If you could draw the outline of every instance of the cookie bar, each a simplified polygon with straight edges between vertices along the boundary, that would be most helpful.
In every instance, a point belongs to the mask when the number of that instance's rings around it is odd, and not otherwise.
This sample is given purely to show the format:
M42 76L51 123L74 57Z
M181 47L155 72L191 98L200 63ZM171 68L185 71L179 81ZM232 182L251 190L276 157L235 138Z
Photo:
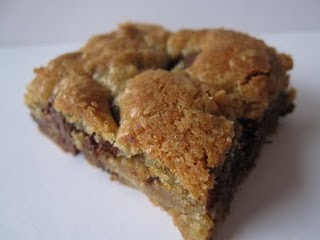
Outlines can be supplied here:
M216 229L216 224L226 216L233 194L252 168L266 137L275 130L279 118L293 111L295 91L289 85L288 71L294 66L290 56L278 52L261 41L242 33L223 29L183 30L171 32L158 25L126 23L113 32L92 37L79 51L63 55L49 62L46 66L35 69L35 79L28 85L25 96L25 101L41 131L48 136L64 150L75 154L82 153L90 163L109 172L113 178L145 193L151 201L169 213L185 239L192 240L204 240L211 239Z

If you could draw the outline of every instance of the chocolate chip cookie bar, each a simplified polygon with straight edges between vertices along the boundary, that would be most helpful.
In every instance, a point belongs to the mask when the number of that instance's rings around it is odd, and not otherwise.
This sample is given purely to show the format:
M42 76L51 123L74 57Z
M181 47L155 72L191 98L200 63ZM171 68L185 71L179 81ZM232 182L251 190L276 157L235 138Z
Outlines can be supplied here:
M211 239L216 229L216 223L221 221L227 214L232 197L238 186L245 178L253 167L260 150L268 135L274 131L280 117L293 111L295 91L289 85L288 71L294 66L290 56L280 53L260 40L242 33L223 29L182 30L175 32L171 32L158 25L126 23L113 32L95 36L88 41L80 50L63 55L49 62L46 66L35 69L35 79L28 85L25 96L25 101L40 130L66 151L75 154L82 153L90 163L110 173L112 178L137 189L146 194L151 201L169 213L185 239L190 240L204 240Z

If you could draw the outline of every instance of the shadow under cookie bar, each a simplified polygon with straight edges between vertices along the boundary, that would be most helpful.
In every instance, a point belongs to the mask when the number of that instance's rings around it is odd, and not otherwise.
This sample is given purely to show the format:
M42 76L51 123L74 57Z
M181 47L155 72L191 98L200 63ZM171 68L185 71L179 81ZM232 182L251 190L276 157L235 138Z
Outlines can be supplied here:
M215 224L224 218L228 212L230 203L238 185L243 181L255 164L255 161L267 136L273 132L277 125L279 117L291 112L294 106L292 102L292 97L285 92L281 92L275 100L271 102L260 121L242 118L237 120L235 127L239 133L233 140L233 144L231 150L227 153L225 163L218 168L212 170L211 174L216 175L216 182L209 195L205 206L200 205L188 198L187 193L183 188L175 183L175 176L171 173L169 169L163 169L156 165L156 162L139 155L129 158L122 156L120 150L107 141L97 140L94 135L89 135L66 121L64 116L53 108L53 103L54 99L50 99L46 108L40 110L41 114L33 115L34 120L38 123L40 130L49 137L64 150L74 154L83 153L90 163L111 173L112 178L120 181L125 184L138 189L146 194L155 204L159 205L173 215L175 222L184 236L192 239L192 237L201 236L201 231L208 232L211 234L203 233L209 240L214 230L210 221L213 221ZM150 166L159 168L159 175L152 175L149 170ZM201 226L211 228L209 229L200 229L193 223L197 223Z

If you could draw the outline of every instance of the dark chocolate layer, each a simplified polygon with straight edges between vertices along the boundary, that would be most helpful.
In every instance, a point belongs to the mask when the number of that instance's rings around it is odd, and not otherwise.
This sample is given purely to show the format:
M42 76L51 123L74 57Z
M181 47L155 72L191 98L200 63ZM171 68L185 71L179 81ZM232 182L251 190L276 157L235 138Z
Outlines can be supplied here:
M217 220L221 220L225 217L229 210L229 206L234 193L239 185L247 176L250 171L255 165L255 161L263 145L266 141L266 137L274 131L277 125L279 117L287 114L293 111L294 105L286 94L281 93L271 104L265 113L262 120L258 121L247 119L238 119L238 125L241 129L241 134L237 141L228 155L224 165L218 169L212 169L218 177L216 179L216 184L210 196L208 203L208 209L216 209L215 218Z
M39 126L40 130L53 139L61 148L67 152L70 152L78 155L79 151L74 144L72 136L72 132L80 132L80 130L76 129L73 124L67 123L63 115L56 111L53 107L53 98L48 103L47 108L42 110L44 117L39 119L33 117L37 122ZM94 135L89 135L85 132L81 132L85 135L83 144L85 149L93 152L95 157L97 157L102 154L107 155L116 156L118 152L117 148L107 141L101 140L97 142Z
M112 155L110 156L116 157L116 156L118 152L118 148L114 147L111 143L107 141L101 140L99 142L95 141L94 136L91 135L91 136L84 133L85 134L84 147L86 149L93 152L96 158L97 157L104 154Z
M53 99L50 99L48 103L47 108L42 110L43 117L39 118L33 117L38 124L41 131L50 137L64 150L71 153L76 154L79 152L75 145L74 146L73 140L71 134L74 129L73 125L67 123L62 115L54 110L53 105Z

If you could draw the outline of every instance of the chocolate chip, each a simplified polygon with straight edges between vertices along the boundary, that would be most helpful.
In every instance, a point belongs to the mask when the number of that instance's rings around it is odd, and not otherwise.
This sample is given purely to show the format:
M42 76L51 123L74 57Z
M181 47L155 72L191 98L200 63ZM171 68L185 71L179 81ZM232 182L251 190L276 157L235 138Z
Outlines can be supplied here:
M94 152L95 156L97 157L101 155L109 154L114 157L116 156L118 152L118 148L114 147L112 144L107 141L101 140L98 142L94 139L94 135L89 135L85 134L84 147L86 149L88 149Z
M114 120L119 127L120 121L120 111L119 107L115 105L111 105L111 113L113 117Z
M160 179L157 177L151 176L147 178L146 183L150 185L154 183L154 181L158 181Z
M55 139L60 146L66 151L76 154L79 152L75 145L73 144L73 140L71 134L74 129L73 125L66 122L65 119L62 114L56 111L53 107L54 98L50 98L48 102L47 108L44 109L43 112L45 114L45 118L43 121L39 120L38 120L40 128L45 132L48 134L52 134L52 130L53 126L51 125L54 125L58 131L58 133L55 137Z
M170 61L169 62L165 68L166 70L170 71L175 68L175 67L179 62L181 59L177 58L179 59L173 59Z

